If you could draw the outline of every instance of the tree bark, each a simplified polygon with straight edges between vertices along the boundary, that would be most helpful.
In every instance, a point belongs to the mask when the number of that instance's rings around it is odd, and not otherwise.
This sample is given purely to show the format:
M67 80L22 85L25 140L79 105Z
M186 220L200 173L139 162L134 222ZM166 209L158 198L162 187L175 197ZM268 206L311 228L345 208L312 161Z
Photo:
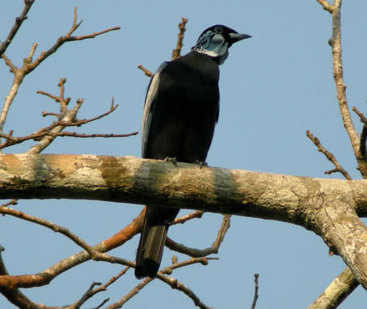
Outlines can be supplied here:
M357 180L322 179L216 168L200 167L194 164L179 163L175 165L164 161L140 159L133 157L120 157L85 155L0 155L0 198L35 199L87 199L155 205L203 210L213 212L284 221L302 226L320 235L333 252L340 255L352 271L358 281L367 289L367 229L357 216L367 216L367 180Z

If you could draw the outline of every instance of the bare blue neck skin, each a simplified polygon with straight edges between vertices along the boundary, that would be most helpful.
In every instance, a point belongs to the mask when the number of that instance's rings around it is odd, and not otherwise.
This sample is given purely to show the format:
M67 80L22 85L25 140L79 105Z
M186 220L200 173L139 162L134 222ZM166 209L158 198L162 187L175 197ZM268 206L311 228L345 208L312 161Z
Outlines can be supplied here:
M223 35L209 30L202 34L199 38L196 45L191 49L199 53L205 54L216 59L220 65L224 62L228 56L228 52L229 44L225 39Z

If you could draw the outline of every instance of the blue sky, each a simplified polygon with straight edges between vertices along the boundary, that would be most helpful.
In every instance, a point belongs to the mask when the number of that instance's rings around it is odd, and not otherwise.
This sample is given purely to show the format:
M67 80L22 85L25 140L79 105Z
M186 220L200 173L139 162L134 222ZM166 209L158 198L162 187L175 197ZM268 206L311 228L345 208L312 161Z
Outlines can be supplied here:
M152 71L156 70L162 61L168 60L176 43L177 25L182 16L189 18L183 52L187 52L203 29L214 24L224 24L254 37L237 44L230 50L230 56L221 68L221 105L220 118L207 161L211 166L315 177L342 177L338 175L326 176L322 172L332 168L306 137L305 130L311 130L355 178L359 178L350 145L340 120L333 81L330 49L327 43L331 32L330 15L322 9L316 0L298 1L151 1L39 1L33 7L26 21L6 54L17 66L28 53L33 42L39 43L37 54L51 46L58 37L70 29L74 5L78 7L79 18L84 20L76 34L87 34L112 26L121 26L121 30L92 40L68 43L26 78L10 112L5 130L14 129L17 136L25 135L52 121L39 115L43 111L57 111L57 106L48 99L36 94L37 89L57 94L57 83L61 77L67 77L66 94L75 100L81 96L85 102L78 118L87 118L108 110L112 96L120 108L109 117L79 129L80 133L126 133L139 130L145 93L149 80L136 66L142 64ZM260 273L260 297L256 308L306 308L344 268L341 258L328 256L328 248L318 236L298 226L273 221L235 217L219 253L220 260L211 262L207 267L196 265L174 272L174 276L194 290L204 303L215 308L250 308L253 296L253 273ZM17 208L30 214L42 217L68 228L91 244L107 238L133 219L140 212L141 206L88 201L56 200L20 201ZM39 226L8 217L0 217L0 242L6 249L4 256L10 274L36 273L80 250L70 241ZM362 111L366 111L365 81L367 44L366 39L367 20L365 16L367 1L345 2L343 9L343 42L345 79L350 106L356 106ZM23 290L33 301L50 305L62 305L74 302L94 280L104 282L119 271L120 266L89 262L58 277L47 287ZM140 135L123 139L99 139L83 140L59 137L44 153L85 153L121 156L140 156ZM128 304L128 308L193 308L192 300L156 280ZM171 238L190 246L205 248L214 240L222 216L215 214L206 214L203 219L170 229ZM115 302L138 283L131 270L127 276L87 303L86 308L99 304L106 296ZM0 13L1 41L23 6L23 0L7 0ZM341 305L343 309L365 308L366 298L364 291L360 287ZM13 78L2 61L0 67L0 90L2 101L7 94ZM136 236L129 244L112 251L113 255L133 259L138 241ZM28 149L30 142L6 150L17 154ZM163 265L167 264L173 253L167 248ZM11 308L1 296L0 308ZM357 129L361 129L358 119L353 115Z

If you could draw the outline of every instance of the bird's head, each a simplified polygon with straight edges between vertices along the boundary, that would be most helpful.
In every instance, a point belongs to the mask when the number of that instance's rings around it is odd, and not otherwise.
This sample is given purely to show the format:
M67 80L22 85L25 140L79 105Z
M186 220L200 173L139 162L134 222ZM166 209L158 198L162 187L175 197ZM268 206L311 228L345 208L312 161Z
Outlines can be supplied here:
M202 32L197 41L195 46L191 48L197 52L208 55L216 60L220 64L222 64L228 56L228 50L232 45L234 43L244 39L250 38L252 36L245 34L241 34L234 30L226 26L222 25L215 25L208 28Z

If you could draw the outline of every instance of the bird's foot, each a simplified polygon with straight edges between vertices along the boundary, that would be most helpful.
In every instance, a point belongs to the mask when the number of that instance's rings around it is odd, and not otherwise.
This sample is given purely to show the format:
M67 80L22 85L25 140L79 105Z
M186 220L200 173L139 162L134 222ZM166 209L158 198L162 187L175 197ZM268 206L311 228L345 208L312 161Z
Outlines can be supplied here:
M194 163L199 165L200 169L204 167L208 167L208 166L207 162L203 161L196 160Z
M175 157L167 157L164 159L165 160L163 161L170 162L175 166L177 167L177 161Z

